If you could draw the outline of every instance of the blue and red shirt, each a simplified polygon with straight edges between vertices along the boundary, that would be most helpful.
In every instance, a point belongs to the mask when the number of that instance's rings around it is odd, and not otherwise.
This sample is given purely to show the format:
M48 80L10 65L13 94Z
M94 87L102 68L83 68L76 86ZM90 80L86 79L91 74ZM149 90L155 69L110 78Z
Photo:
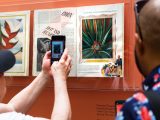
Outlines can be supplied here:
M116 118L116 120L156 120L156 118L153 112L149 103L149 101L146 97L142 92L137 92L139 93L134 94L131 98L127 99L124 105L121 110L118 114ZM143 87L144 91L153 90L151 91L157 92L160 96L160 66L158 66L149 74L143 82Z

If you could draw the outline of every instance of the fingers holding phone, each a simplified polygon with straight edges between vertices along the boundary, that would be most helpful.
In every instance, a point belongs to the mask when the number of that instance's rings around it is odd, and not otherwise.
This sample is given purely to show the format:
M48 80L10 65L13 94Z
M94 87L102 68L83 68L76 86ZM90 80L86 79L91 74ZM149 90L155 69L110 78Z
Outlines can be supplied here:
M65 45L66 37L63 35L54 35L53 37L52 35L51 44L51 66L52 64L51 68L54 78L60 78L60 77L62 78L63 76L63 79L66 79L70 71L71 67L71 58L69 54L68 56L68 51L69 50L65 49Z
M59 61L54 61L51 67L52 72L55 79L59 79L66 80L71 69L71 60L72 62L70 55L68 55L68 51L69 50L65 49L63 54Z
M46 74L44 75L49 75L47 76L52 77L51 69L50 65L51 51L47 51L44 56L43 58L42 65L42 71Z

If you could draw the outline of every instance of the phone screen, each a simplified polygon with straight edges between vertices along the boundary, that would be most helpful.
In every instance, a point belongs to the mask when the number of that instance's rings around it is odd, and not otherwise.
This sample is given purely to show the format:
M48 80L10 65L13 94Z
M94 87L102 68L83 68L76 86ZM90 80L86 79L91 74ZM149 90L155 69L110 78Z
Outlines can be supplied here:
M119 100L115 101L115 110L116 116L117 114L121 109L122 108L124 103L125 103L125 100Z
M52 42L52 51L53 49L52 54L52 58L56 58L54 59L59 58L60 58L62 54L64 49L63 46L63 41L56 41Z
M58 61L61 57L64 51L65 47L65 36L59 35L55 35L57 36L52 36L51 45L51 63L53 63L53 61Z

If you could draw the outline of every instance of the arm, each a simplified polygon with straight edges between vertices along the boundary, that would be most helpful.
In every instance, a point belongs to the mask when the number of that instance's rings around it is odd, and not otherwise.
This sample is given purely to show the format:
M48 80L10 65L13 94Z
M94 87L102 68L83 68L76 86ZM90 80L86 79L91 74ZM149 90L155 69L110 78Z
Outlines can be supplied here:
M54 62L51 68L54 78L54 83L55 97L55 101L53 110L51 118L53 120L70 120L71 118L71 108L68 94L67 89L67 85L66 80L71 68L71 58L68 54L67 50L65 50L60 60L58 61L60 62Z
M67 88L66 80L70 71L71 67L71 58L68 54L67 50L65 50L59 62L54 62L51 68L50 67L50 55L49 51L45 56L43 60L42 71L32 83L28 86L22 90L22 91L12 98L8 104L3 105L5 109L1 112L5 112L4 110L7 109L6 111L10 112L13 111L22 112L26 112L31 106L35 101L39 95L46 85L47 80L52 78L53 77L54 78L55 100L54 106L51 117L51 120L70 120L71 118L71 109ZM35 120L47 120L49 119L37 117L36 116Z
M13 111L19 112L26 113L38 97L42 91L45 87L48 80L49 79L51 79L51 74L49 73L50 67L50 62L48 58L49 58L50 52L47 52L44 57L43 61L42 70L38 76L34 79L32 83L25 88L16 95L9 101L8 106L13 109Z
M45 76L44 72L41 72L30 85L25 88L16 95L9 101L8 105L10 105L13 109L14 111L19 112L26 113L38 97L44 88L45 88L48 78L49 77Z

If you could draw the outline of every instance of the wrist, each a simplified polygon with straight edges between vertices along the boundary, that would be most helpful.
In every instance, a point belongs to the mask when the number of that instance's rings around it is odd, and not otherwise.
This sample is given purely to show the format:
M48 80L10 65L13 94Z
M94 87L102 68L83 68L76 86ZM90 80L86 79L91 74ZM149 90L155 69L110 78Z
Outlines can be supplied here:
M67 82L62 80L58 80L58 78L56 82L54 79L54 87L56 94L57 92L60 93L67 90Z
M39 76L43 78L44 79L51 79L51 78L48 73L47 73L43 71L42 70L39 74Z
M57 77L59 76L55 77L54 78L54 86L67 86L67 83L66 78L62 77Z

